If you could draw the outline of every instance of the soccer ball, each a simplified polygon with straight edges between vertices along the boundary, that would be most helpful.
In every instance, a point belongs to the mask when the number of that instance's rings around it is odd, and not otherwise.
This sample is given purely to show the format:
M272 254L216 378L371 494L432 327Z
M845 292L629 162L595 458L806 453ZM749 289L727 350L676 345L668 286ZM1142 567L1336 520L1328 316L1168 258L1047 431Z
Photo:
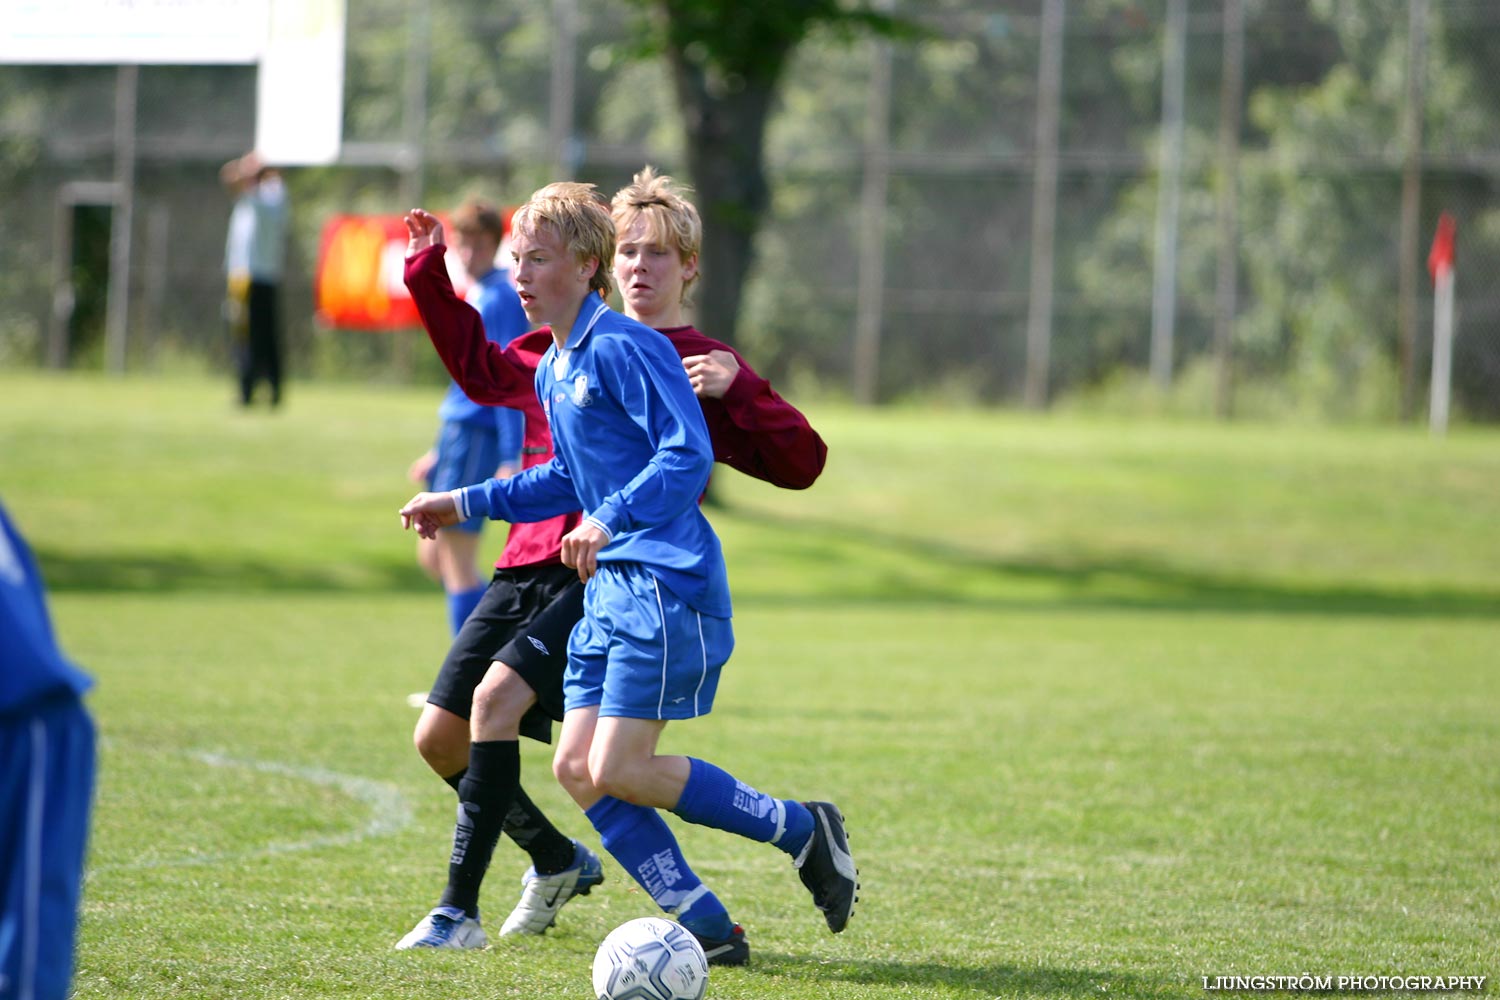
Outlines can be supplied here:
M592 969L593 989L598 1000L701 1000L707 988L708 970L706 957L696 938L681 925L659 917L644 917L625 922L607 935L597 950Z

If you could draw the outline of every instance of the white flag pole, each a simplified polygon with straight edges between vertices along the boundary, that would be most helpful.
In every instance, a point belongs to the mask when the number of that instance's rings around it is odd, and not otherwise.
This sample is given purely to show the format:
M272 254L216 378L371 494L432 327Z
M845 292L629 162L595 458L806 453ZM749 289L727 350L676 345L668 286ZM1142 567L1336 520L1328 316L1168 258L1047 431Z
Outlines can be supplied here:
M1431 379L1429 427L1432 435L1444 435L1448 426L1452 360L1452 329L1454 298L1454 269L1451 265L1440 268L1436 277L1434 304L1434 334Z

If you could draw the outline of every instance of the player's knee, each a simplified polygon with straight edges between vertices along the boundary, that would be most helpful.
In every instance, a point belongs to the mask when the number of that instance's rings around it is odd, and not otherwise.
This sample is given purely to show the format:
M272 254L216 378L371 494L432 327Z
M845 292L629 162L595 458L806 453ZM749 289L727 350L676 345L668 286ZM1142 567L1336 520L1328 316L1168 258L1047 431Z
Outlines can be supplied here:
M556 779L574 798L593 791L593 785L588 766L586 756L576 755L559 752L553 759L553 772Z
M456 741L440 728L424 725L419 722L413 733L413 743L418 753L429 766L440 775L448 775L462 769L467 763L467 740Z
M497 663L475 689L472 706L472 718L475 738L491 740L518 738L521 719L536 700L533 690L511 670Z
M633 762L601 758L590 760L589 771L591 783L599 793L636 804L642 804L645 788L641 771Z

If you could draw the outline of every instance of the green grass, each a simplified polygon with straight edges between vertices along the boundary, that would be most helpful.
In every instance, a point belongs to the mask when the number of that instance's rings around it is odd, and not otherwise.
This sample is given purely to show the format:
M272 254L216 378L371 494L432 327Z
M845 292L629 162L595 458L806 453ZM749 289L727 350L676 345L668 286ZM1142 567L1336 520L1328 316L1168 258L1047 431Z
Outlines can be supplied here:
M726 474L710 515L723 536L736 598L738 647L711 717L668 729L663 749L704 755L772 793L835 798L848 814L864 885L862 908L846 934L829 937L780 853L697 827L679 829L687 854L752 935L753 965L713 972L711 998L1203 997L1203 975L1499 974L1500 903L1500 433L1468 429L1438 442L1415 430L1233 426L906 409L871 413L828 407L810 413L830 444L829 470L812 491L790 494ZM394 998L587 997L592 950L609 928L652 907L617 867L542 940L502 941L482 954L396 954L389 947L434 901L445 871L453 797L411 750L408 693L425 688L447 644L440 597L416 569L393 512L410 492L403 470L433 434L437 391L293 385L284 414L236 412L225 383L0 374L0 492L42 557L64 646L93 672L103 749L76 977L79 998ZM533 747L525 756L528 786L567 830L598 846ZM483 899L492 930L513 902L522 856L502 844Z

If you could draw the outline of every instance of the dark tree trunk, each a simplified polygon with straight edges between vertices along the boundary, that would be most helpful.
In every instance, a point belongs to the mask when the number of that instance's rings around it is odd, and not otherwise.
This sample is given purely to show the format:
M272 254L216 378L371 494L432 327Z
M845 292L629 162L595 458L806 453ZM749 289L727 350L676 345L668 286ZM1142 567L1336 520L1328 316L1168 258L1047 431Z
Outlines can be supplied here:
M769 205L769 191L765 175L763 145L766 123L775 94L776 80L746 81L731 93L716 94L702 67L689 62L679 50L669 52L679 104L684 112L689 173L705 229L704 247L700 259L701 278L695 296L696 324L710 336L733 343L743 287L753 258L753 242Z

